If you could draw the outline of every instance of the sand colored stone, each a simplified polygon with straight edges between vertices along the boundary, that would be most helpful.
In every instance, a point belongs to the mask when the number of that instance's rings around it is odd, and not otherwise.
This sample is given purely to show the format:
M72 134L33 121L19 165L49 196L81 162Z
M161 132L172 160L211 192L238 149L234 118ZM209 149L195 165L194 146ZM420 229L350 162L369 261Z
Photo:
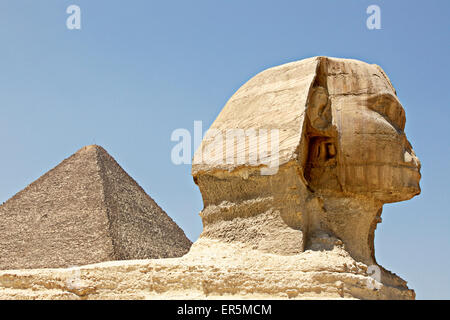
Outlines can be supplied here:
M188 251L191 243L184 233L175 223L116 162L104 149L98 146L89 146L83 148L13 197L0 207L0 269L48 268L65 267L115 260L176 257L181 256Z
M355 60L320 57L314 57L265 70L248 81L230 99L211 127L197 153L192 170L193 177L202 194L204 207L201 213L204 229L200 237L183 258L110 262L74 269L40 270L16 270L0 272L0 298L79 298L84 299L123 298L276 298L319 299L324 298L389 299L414 299L415 294L400 277L386 270L376 262L374 247L375 228L381 220L382 204L407 200L420 193L420 164L404 134L405 114L391 83L380 67ZM279 129L278 167L270 175L262 174L263 164L245 164L225 161L227 145L216 137L228 129ZM248 159L257 151L245 143L244 148L236 148ZM223 150L222 158L215 153L210 150Z

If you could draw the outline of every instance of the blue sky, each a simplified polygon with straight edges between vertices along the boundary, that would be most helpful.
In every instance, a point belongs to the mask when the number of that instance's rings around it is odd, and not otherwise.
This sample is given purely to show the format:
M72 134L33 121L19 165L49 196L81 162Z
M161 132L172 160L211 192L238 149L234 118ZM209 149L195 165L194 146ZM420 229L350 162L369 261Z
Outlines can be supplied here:
M410 201L386 205L375 238L376 257L380 264L407 280L419 299L450 298L449 131L449 20L450 2L443 0L415 1L368 1L358 0L336 1L244 1L226 0L161 1L1 0L0 8L0 203L6 200L84 145L97 144L102 145L184 230L191 240L195 240L203 229L198 214L202 207L201 196L190 175L190 165L174 166L169 155L175 143L169 140L175 128L193 129L194 120L202 120L206 131L232 94L253 75L269 67L312 56L322 55L358 59L380 65L389 76L406 111L406 133L422 163L422 194ZM67 30L66 25L66 9L71 3L81 7L81 30ZM381 30L368 30L366 8L373 3L381 7Z

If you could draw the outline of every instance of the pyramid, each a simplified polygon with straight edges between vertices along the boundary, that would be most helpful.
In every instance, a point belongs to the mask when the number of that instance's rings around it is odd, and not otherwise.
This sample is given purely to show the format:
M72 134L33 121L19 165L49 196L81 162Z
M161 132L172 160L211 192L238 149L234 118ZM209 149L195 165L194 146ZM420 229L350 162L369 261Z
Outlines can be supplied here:
M191 243L182 230L156 203L120 166L102 147L93 145L84 147L11 198L0 207L0 269L56 268L76 266L114 260L121 260L178 257L188 253Z

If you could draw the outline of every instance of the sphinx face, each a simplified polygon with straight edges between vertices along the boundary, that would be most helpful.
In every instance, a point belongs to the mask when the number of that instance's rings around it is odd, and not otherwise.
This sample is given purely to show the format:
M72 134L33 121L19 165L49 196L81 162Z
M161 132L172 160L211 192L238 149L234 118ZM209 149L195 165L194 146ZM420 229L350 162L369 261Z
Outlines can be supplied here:
M353 193L364 193L372 196L384 202L395 202L409 199L420 192L419 182L420 178L420 163L413 150L404 132L405 118L405 113L397 98L388 93L352 97L347 95L335 100L334 112L338 134L337 144L340 152L337 161L337 175L345 191Z
M389 81L379 67L372 65L333 64L332 59L327 66L327 89L320 87L316 88L310 99L309 132L309 157L310 167L307 171L307 178L315 191L366 195L385 203L407 200L420 193L420 164L404 132L405 122L405 113ZM321 120L327 119L326 114L330 114L330 126L326 127Z

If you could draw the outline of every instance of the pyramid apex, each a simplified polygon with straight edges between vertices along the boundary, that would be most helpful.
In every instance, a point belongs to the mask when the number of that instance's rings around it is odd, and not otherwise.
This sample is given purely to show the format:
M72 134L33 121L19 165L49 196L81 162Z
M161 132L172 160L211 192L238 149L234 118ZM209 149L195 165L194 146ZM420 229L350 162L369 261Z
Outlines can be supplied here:
M106 152L106 150L102 147L99 145L94 144L92 145L87 145L78 150L76 153L80 153L92 151L102 151Z

